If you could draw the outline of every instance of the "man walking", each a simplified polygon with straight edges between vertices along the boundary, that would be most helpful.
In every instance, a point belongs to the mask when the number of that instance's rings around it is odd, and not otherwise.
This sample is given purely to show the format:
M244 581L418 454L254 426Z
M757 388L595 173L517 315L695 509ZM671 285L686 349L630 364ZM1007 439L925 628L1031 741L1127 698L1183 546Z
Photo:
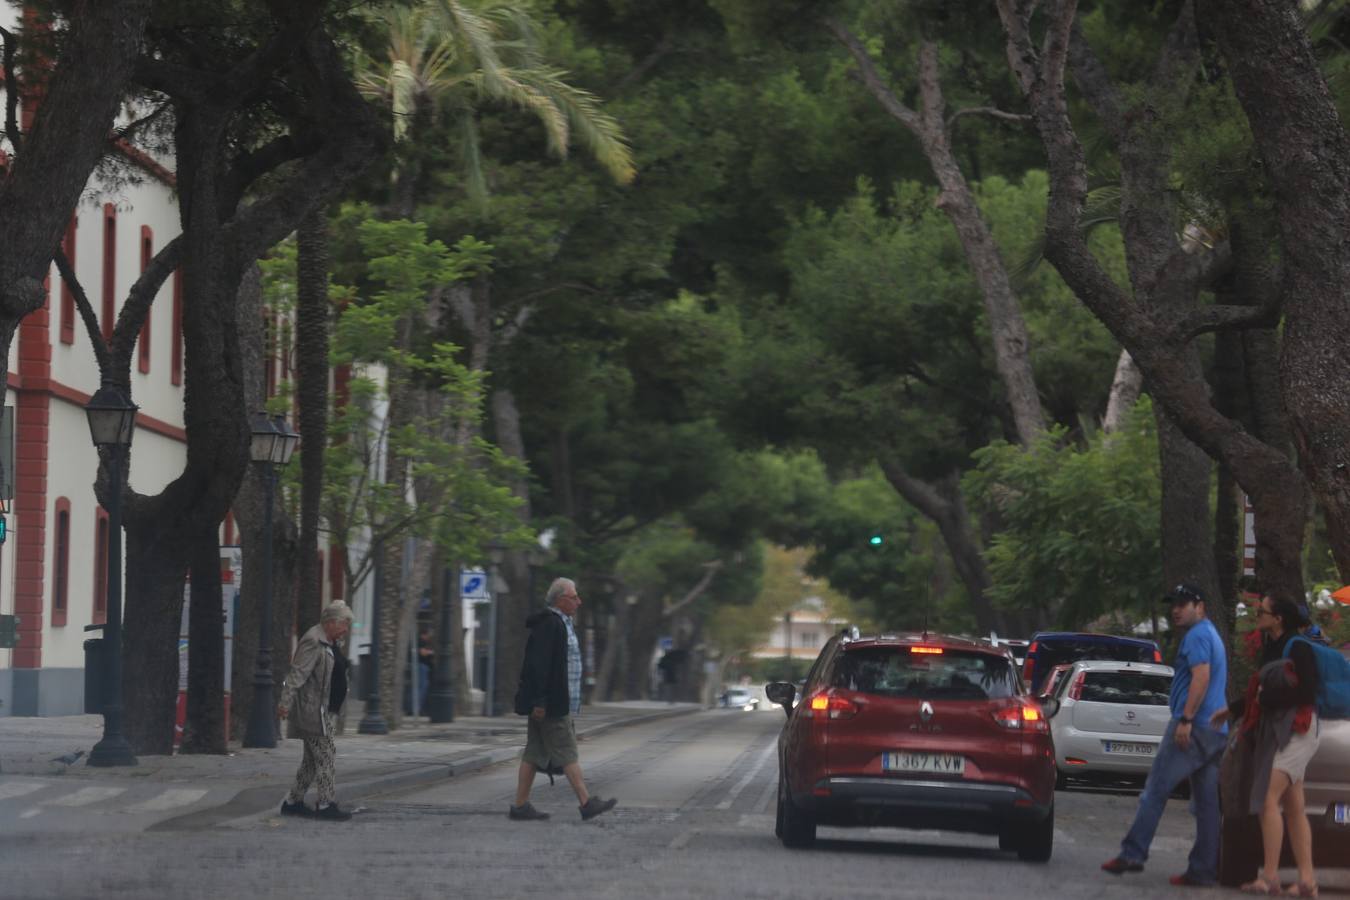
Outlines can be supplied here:
M526 745L519 769L515 803L509 809L509 819L523 821L548 819L549 814L538 811L528 800L536 773L560 767L577 796L582 819L591 819L613 808L617 800L588 796L579 762L573 718L580 711L582 666L581 654L572 619L581 604L574 581L558 577L550 586L545 597L546 609L529 617L525 625L530 629L515 702L515 713L528 716Z
M1171 884L1182 886L1207 886L1216 883L1220 828L1218 798L1219 762L1225 744L1226 724L1217 729L1211 727L1211 716L1226 705L1227 663L1225 649L1214 625L1207 619L1204 598L1199 589L1183 584L1176 586L1162 601L1171 605L1173 627L1186 630L1176 655L1169 705L1172 716L1161 741L1140 799L1133 825L1122 842L1120 854L1100 867L1111 874L1143 871L1150 845L1170 794L1183 780L1189 778L1197 832L1186 872L1170 877Z

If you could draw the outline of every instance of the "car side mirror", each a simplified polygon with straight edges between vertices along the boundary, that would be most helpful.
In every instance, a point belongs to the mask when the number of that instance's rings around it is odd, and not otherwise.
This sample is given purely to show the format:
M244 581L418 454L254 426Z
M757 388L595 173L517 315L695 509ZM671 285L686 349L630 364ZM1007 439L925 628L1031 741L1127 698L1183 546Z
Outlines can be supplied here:
M1052 718L1060 711L1061 705L1058 699L1051 697L1042 697L1039 702L1043 712L1047 719Z
M790 717L792 712L796 691L795 685L787 682L776 682L765 685L765 693L769 700L782 706L786 714Z

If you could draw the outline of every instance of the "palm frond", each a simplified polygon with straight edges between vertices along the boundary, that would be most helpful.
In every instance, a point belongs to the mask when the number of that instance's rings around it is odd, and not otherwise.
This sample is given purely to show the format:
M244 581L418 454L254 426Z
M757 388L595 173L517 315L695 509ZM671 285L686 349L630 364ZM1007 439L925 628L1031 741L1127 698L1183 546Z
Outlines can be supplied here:
M471 110L467 110L460 118L462 138L461 149L464 160L465 185L469 198L480 210L486 207L488 191L482 160L480 138L475 117Z
M497 31L491 21L470 10L458 0L438 0L443 15L450 33L463 50L465 60L476 67L488 95L504 95L507 89L502 83L505 66L497 53Z
M565 73L555 70L529 70L519 73L522 78L527 78L564 113L580 144L621 184L630 184L636 174L632 153L618 122L602 110L598 98L586 90L572 86L564 80Z

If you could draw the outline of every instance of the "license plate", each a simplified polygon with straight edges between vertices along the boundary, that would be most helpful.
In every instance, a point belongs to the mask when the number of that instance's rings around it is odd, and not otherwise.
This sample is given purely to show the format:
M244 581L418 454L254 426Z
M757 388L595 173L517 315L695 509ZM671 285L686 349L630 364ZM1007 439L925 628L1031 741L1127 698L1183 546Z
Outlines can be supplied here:
M1335 824L1350 824L1350 803L1334 803L1333 817Z
M897 772L939 773L963 775L965 760L963 756L951 754L937 754L906 752L889 752L883 754L883 770Z
M1129 755L1153 755L1155 751L1155 745L1149 743L1110 741L1103 741L1104 751L1110 753Z

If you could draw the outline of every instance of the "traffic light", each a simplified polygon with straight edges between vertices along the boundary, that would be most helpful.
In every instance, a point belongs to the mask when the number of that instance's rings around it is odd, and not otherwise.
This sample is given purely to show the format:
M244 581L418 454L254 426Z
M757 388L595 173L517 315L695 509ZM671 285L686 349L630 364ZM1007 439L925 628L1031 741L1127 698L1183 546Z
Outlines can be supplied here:
M0 515L0 544L3 544L7 538L7 520L4 515Z
M869 544L873 546L879 546L883 544L883 536L879 533L874 533L869 540Z

